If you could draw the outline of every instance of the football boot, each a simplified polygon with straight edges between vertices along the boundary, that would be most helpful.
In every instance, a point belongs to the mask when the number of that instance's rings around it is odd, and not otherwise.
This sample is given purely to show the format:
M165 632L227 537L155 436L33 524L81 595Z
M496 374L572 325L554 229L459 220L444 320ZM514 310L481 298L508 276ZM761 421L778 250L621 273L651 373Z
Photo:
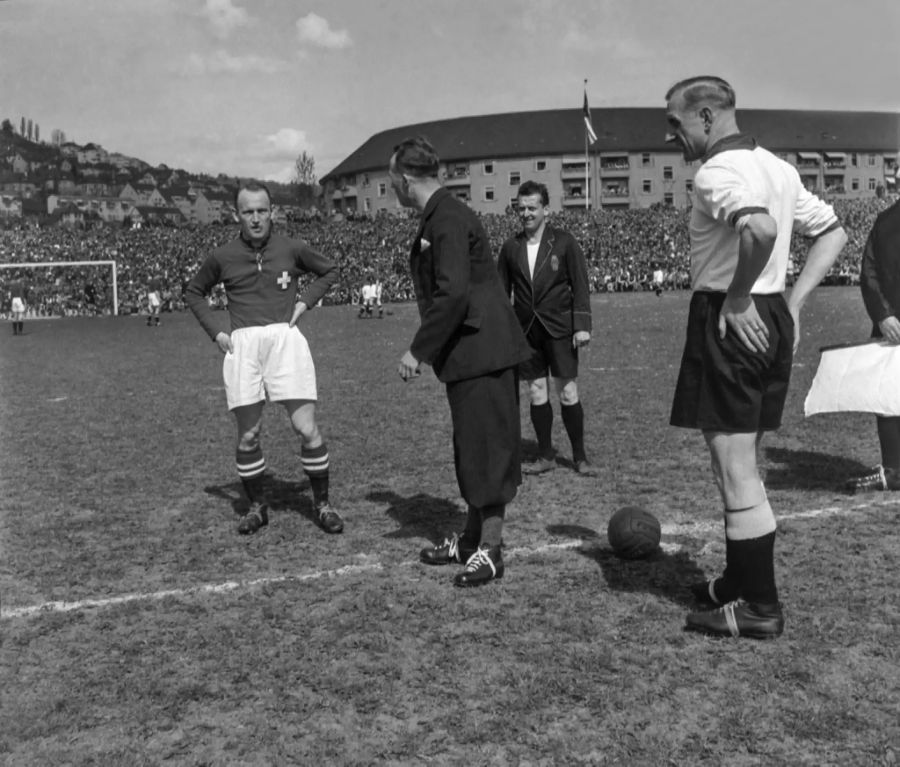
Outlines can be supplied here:
M454 586L465 587L480 586L492 580L502 578L504 573L504 565L500 546L490 546L483 543L469 558L463 571L454 577Z
M328 503L324 503L316 509L316 517L318 525L327 533L332 534L337 534L342 532L344 527L344 523L341 517Z
M420 551L420 559L423 563L433 565L444 565L454 563L464 563L474 554L478 547L477 543L473 543L465 539L459 534L455 534L445 539L442 543L435 546L425 548Z
M713 610L700 612L692 612L687 615L685 629L715 636L739 638L744 637L759 639L774 639L782 634L784 626L784 617L779 603L769 605L747 602L742 599L738 599Z
M253 502L248 510L241 518L237 528L239 533L245 535L255 534L260 528L268 524L268 514L269 508L267 504L259 502Z

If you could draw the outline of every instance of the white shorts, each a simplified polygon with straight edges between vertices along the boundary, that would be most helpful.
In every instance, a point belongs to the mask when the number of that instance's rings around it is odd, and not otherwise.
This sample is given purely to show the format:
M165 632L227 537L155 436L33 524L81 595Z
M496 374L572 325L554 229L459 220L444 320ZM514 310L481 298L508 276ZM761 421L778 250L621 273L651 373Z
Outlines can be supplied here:
M229 410L263 401L268 397L269 401L303 400L315 401L317 397L315 367L306 339L297 327L291 327L286 323L276 323L268 325L238 329L231 333L233 352L226 354L223 363L223 376Z
M151 309L161 307L161 303L160 294L154 291L148 293L148 304Z
M11 311L14 313L22 313L26 311L25 301L20 297L13 297L11 304Z

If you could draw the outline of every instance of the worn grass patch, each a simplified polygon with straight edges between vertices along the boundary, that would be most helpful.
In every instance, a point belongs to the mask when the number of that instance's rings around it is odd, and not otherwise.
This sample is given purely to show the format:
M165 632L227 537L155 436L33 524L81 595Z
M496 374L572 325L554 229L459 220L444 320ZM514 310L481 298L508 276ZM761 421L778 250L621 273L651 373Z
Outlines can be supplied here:
M718 641L682 632L684 613L692 607L686 585L723 565L721 515L701 437L667 425L689 295L618 294L594 298L595 338L581 368L589 450L601 476L582 479L563 466L549 475L527 478L509 512L505 579L479 590L459 591L450 586L453 568L428 568L416 562L418 549L458 527L462 516L451 461L449 416L442 387L430 373L405 386L394 372L416 325L415 306L402 304L383 320L357 320L352 307L324 307L302 320L319 368L320 420L332 455L333 499L348 521L343 536L326 536L314 526L297 445L280 408L268 408L263 442L275 508L269 527L249 539L234 533L241 499L233 467L233 424L225 411L218 354L189 316L165 315L161 329L146 328L139 317L26 322L27 336L0 335L0 505L3 687L0 753L9 765L442 764L553 765L895 765L900 759L900 606L900 499L880 494L852 498L839 491L843 477L878 461L873 418L856 415L801 417L821 345L865 338L868 324L856 289L822 289L809 303L784 427L763 442L761 460L780 527L776 565L787 617L785 636L772 643ZM648 561L624 562L612 555L605 538L607 517L626 503L645 506L663 522L663 551ZM559 417L554 433L563 458L569 457ZM525 450L535 449L523 403Z

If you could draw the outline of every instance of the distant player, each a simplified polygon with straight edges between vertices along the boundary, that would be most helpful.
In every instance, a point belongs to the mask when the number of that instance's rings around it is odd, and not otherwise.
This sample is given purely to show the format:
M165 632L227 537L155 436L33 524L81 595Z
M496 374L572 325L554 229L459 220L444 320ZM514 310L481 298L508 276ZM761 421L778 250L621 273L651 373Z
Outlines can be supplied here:
M162 303L162 282L159 278L154 276L148 281L148 309L147 326L155 325L157 328L160 324L160 314Z
M687 614L686 629L726 637L775 638L783 632L784 618L776 584L774 561L776 521L757 466L757 453L763 433L779 428L790 379L793 355L799 340L800 312L810 294L828 272L847 240L831 206L806 191L795 168L763 148L737 128L734 89L721 78L702 76L679 82L667 92L667 142L679 146L686 162L700 161L694 180L694 202L690 221L692 288L685 344L669 423L675 426L701 430L710 454L713 474L724 506L726 565L721 577L692 586L695 598L708 609ZM787 300L783 296L793 230L814 239L804 268Z
M366 283L362 286L360 294L361 300L359 314L360 319L364 316L369 317L373 317L373 309L377 308L379 318L383 318L382 289L382 283L372 274L370 274Z
M238 532L251 535L268 523L268 507L264 494L265 461L260 441L263 408L266 398L284 405L293 429L301 442L301 465L310 481L318 524L327 533L341 533L344 521L329 503L329 454L315 417L317 394L315 368L307 342L296 323L303 313L315 306L340 276L336 264L302 242L272 232L271 198L265 185L251 182L238 189L236 204L241 226L240 237L212 252L185 290L185 301L224 355L223 370L228 407L235 415L237 430L236 468L251 505L239 523ZM215 314L206 298L218 283L225 285L232 332L221 331ZM317 276L297 300L297 278L310 271Z
M24 318L27 306L26 291L24 284L21 280L13 280L9 286L9 292L12 322L14 335L24 335Z

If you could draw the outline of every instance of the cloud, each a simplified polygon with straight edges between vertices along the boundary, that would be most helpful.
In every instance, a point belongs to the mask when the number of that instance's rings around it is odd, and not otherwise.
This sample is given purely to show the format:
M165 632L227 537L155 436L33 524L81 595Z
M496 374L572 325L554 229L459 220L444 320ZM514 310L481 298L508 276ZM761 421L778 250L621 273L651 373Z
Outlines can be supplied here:
M232 0L205 0L203 13L209 20L218 37L227 38L236 28L250 24L250 16L245 9L233 5Z
M264 141L267 149L266 154L272 157L279 157L295 159L301 152L310 150L310 144L304 131L292 128L281 128L276 133L265 136Z
M347 30L333 30L327 20L312 12L296 21L296 25L300 42L328 49L339 49L346 48L352 45L352 40Z
M277 60L256 55L257 54L234 55L222 50L217 50L210 54L204 55L194 52L190 53L182 69L183 73L189 75L222 74L245 74L256 73L270 74L285 70L285 64Z

